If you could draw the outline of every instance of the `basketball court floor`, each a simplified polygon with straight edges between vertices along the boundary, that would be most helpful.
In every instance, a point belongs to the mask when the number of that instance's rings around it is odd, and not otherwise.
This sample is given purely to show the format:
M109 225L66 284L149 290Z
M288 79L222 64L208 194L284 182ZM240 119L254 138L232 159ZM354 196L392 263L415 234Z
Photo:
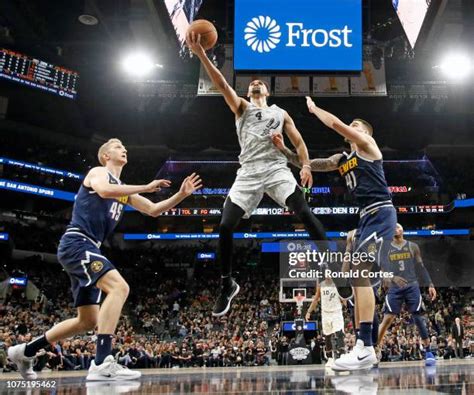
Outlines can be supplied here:
M0 374L0 394L67 394L71 395L156 394L316 394L446 394L474 395L474 360L437 361L437 367L426 367L420 362L382 363L378 369L356 373L335 373L318 365L302 366L281 366L246 368L204 368L143 370L143 376L140 381L115 383L105 382L85 382L85 372L60 372L44 373L40 375L36 385L54 385L55 389L33 388L33 382L20 381L17 374Z

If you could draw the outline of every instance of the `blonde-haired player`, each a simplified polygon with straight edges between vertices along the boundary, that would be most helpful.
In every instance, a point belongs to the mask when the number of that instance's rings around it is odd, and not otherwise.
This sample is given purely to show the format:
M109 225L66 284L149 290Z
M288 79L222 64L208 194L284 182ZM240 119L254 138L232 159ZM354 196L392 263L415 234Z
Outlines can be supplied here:
M321 300L321 312L322 332L325 337L325 348L327 360L326 367L332 368L334 363L334 353L337 357L344 352L344 321L342 307L342 302L334 282L330 277L326 277L322 282L317 284L316 291L313 300L306 313L305 319L309 320L312 312L316 310L319 300ZM336 351L333 350L333 345L334 335L336 339Z
M91 364L87 380L126 380L140 378L140 372L128 370L117 363L111 353L112 338L124 304L129 292L129 286L113 265L100 251L100 246L113 231L122 217L125 205L128 204L144 214L155 217L175 206L201 186L201 181L198 175L194 174L185 178L178 192L166 200L155 203L139 194L144 193L154 193L162 187L168 187L171 183L167 180L155 180L145 185L125 185L120 180L122 169L127 163L127 150L119 139L110 139L98 150L98 159L102 166L92 168L84 179L76 197L73 208L72 219L60 241L58 249L58 259L70 278L75 307L77 308L77 317L60 322L45 333L27 344L23 343L9 348L8 355L11 360L16 363L23 378L28 379L36 379L36 373L31 369L36 352L54 342L95 329L97 334L97 344L95 360ZM102 293L107 295L100 306Z
M351 149L350 153L337 154L325 159L313 159L310 163L310 168L314 171L338 171L341 177L345 179L348 190L360 209L359 213L360 217L355 238L354 252L364 253L366 257L371 257L361 262L351 262L351 268L354 273L352 277L352 284L356 295L356 305L360 328L359 337L352 351L335 360L334 369L341 370L358 370L372 367L377 361L372 339L373 319L375 308L375 299L370 276L364 274L370 273L374 266L378 269L380 265L380 258L384 249L392 240L397 219L396 211L393 205L383 169L383 156L373 136L373 127L366 121L356 117L349 126L332 114L317 106L310 97L307 97L307 105L309 112L315 115L320 121L343 137L345 141L350 143ZM298 166L302 166L295 154L285 146L282 135L273 135L274 144L286 155L290 162Z

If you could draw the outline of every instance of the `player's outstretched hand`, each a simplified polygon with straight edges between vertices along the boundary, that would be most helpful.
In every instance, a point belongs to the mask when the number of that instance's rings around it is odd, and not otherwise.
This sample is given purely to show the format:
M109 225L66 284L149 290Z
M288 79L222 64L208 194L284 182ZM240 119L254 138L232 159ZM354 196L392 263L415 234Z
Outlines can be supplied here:
M310 314L308 311L305 316L305 320L308 321L310 320Z
M303 167L300 172L301 181L301 185L304 187L311 188L313 184L313 179L311 171L309 167L303 166Z
M144 193L154 193L160 190L162 186L163 187L170 187L168 186L172 183L168 180L155 180L146 185Z
M283 151L285 149L285 145L282 133L272 133L271 137L272 141L273 144L281 151Z
M199 57L200 55L204 55L205 57L205 51L200 42L201 38L201 35L199 34L196 35L194 31L190 32L187 32L186 37L186 42L188 47L191 51L193 53Z
M200 178L200 176L195 173L192 173L192 174L184 179L182 183L179 191L187 196L190 196L193 192L201 188L202 186L202 181Z
M159 182L159 187L161 188L165 188L170 187L171 183L171 181L166 179L158 179L160 180L155 180Z
M310 113L314 113L314 108L315 110L316 106L314 102L311 98L310 96L306 96L306 102L308 109Z

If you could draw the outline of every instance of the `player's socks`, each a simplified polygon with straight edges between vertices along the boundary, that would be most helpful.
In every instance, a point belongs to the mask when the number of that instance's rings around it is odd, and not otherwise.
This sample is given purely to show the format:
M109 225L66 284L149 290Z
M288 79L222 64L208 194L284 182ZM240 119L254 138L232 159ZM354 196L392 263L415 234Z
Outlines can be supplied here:
M25 356L28 357L34 357L38 351L42 349L47 347L49 344L44 334L28 343L27 344L25 348Z
M360 322L360 332L359 337L363 342L366 347L372 346L372 322Z
M96 351L95 364L96 366L100 365L104 361L107 356L111 354L112 346L112 337L114 337L110 334L98 334L97 341Z

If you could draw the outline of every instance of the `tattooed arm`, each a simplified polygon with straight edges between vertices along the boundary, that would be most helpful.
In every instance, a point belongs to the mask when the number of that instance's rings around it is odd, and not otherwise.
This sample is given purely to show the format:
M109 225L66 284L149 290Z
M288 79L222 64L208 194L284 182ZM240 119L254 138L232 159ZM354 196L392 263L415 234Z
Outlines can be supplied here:
M316 172L327 172L337 170L338 164L343 154L336 154L326 158L319 158L310 160L311 171ZM298 154L292 151L284 144L283 140L283 136L280 134L275 134L272 136L272 140L275 145L287 158L290 163L296 167L301 168L302 166L300 162Z

